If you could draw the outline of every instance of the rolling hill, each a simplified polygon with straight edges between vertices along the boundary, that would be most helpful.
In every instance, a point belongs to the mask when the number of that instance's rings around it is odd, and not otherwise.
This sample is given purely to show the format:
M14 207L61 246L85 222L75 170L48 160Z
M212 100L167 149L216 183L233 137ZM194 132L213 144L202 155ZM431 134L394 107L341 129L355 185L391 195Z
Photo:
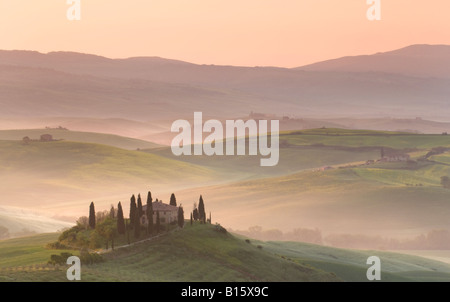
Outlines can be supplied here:
M445 72L449 63L448 46L431 45L427 46L413 46L391 52L369 56L363 60L351 58L351 68L341 67L332 68L329 62L320 63L314 68L293 69L269 67L247 67L200 65L158 58L111 59L85 54L62 52L43 54L25 51L0 51L0 104L8 110L1 111L2 117L32 117L55 116L64 117L119 118L141 121L163 118L177 119L192 115L193 110L217 117L242 116L252 111L321 118L340 117L377 117L392 116L404 118L420 117L445 120L448 114L446 105L450 79ZM379 57L384 61L378 65Z
M373 251L346 250L295 242L262 242L244 238L228 233L217 232L215 225L201 225L196 223L193 227L187 224L184 228L165 234L158 238L115 250L102 254L104 262L88 265L83 265L81 278L83 282L96 281L120 281L195 282L199 281L208 282L214 281L231 282L241 281L248 282L262 281L279 282L302 282L367 281L366 276L367 266L366 261L369 256L378 255L382 262L382 281L448 281L450 277L450 266L444 263L419 257L387 252ZM0 259L0 281L66 281L66 273L64 268L56 269L44 266L52 254L59 254L60 250L47 250L45 244L54 240L58 235L54 233L10 240L0 241L0 253L5 256Z
M35 142L25 145L20 141L0 141L0 189L2 193L1 206L6 205L49 212L56 216L70 218L72 222L78 217L87 214L82 210L94 199L99 208L109 209L110 204L117 204L119 200L126 201L130 199L131 194L146 193L151 189L158 198L166 200L174 188L196 186L200 183L216 183L220 178L218 174L210 169L144 152L127 150L100 144L73 142L69 141Z
M450 46L446 45L413 45L400 49L372 55L346 57L320 62L305 66L299 67L296 69L310 71L328 71L351 72L377 72L401 74L412 76L423 77L450 78Z
M20 141L27 136L31 139L35 140L39 140L42 134L48 134L52 135L54 140L63 140L75 142L101 144L128 150L145 149L161 147L160 145L150 142L116 135L99 133L62 130L57 128L55 129L32 129L10 130L0 130L0 140Z

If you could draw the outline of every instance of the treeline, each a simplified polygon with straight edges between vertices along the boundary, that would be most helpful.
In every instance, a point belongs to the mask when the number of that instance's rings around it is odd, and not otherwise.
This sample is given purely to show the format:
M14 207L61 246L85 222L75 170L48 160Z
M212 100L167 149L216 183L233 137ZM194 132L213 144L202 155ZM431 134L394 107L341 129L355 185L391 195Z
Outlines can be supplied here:
M244 231L240 230L229 230L232 232L245 236L259 240L268 241L295 241L311 243L318 244L323 244L322 234L320 230L318 229L297 228L291 231L283 233L281 230L275 229L263 230L263 228L259 226L251 226L248 230Z
M253 226L246 230L230 230L230 231L241 235L259 240L268 241L295 241L343 248L362 249L389 250L450 250L450 231L442 229L431 230L428 233L419 235L413 238L400 240L391 238L387 238L380 236L374 236L359 234L331 234L323 237L322 232L318 229L297 228L288 232L283 232L277 229L271 229L265 230L259 226Z
M370 236L358 234L355 235L351 234L334 234L327 236L324 240L326 244L336 247L362 249L395 250L450 250L450 230L436 229L428 232L428 233L419 235L414 238L401 240L389 238L384 238L380 236Z
M63 232L60 236L58 241L49 245L50 248L82 248L97 249L103 247L113 249L119 240L119 244L129 244L136 241L154 236L177 227L183 228L185 223L184 210L181 204L178 207L175 195L172 193L170 197L170 205L177 208L176 219L172 215L173 221L163 221L159 210L153 209L153 199L152 194L149 190L146 200L146 206L144 211L143 201L139 193L137 197L133 194L130 199L129 214L127 219L125 216L121 201L119 201L116 208L112 204L109 210L96 211L94 202L90 202L88 216L83 216L78 219L75 226ZM191 226L194 220L202 223L211 222L211 212L209 219L206 219L205 205L202 196L200 195L198 207L194 202L194 208L191 214ZM156 198L155 202L162 202Z

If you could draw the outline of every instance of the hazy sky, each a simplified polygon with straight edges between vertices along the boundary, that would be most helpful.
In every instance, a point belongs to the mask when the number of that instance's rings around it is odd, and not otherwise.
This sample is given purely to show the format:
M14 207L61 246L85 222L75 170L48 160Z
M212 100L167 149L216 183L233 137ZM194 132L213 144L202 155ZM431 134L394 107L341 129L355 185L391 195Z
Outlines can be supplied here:
M65 0L0 0L0 49L24 49L45 52L62 50L92 53L114 58L137 56L157 56L204 64L295 67L322 60L348 55L368 54L400 48L412 44L450 44L450 0L381 0L381 21L368 21L366 17L368 6L365 0L150 0L81 0L81 21L67 21L66 12L69 7Z

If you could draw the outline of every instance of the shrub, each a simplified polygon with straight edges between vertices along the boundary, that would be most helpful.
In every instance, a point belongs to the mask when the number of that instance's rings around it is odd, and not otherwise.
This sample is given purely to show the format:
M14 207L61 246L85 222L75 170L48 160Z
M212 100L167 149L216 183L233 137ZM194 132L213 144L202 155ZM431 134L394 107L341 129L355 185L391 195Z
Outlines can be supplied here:
M251 243L249 239L246 239L245 242L250 244Z
M65 265L67 260L72 254L65 252L64 252L59 255L52 254L50 257L50 259L48 262L48 264L57 265Z
M216 224L215 227L215 231L222 233L227 233L227 230L219 224Z
M104 260L104 259L100 254L94 253L90 253L84 250L81 252L80 259L81 263L87 265L88 265L105 261Z
M64 244L60 243L62 242L57 241L56 242L50 243L49 242L46 246L46 248L51 249L69 249L69 247Z

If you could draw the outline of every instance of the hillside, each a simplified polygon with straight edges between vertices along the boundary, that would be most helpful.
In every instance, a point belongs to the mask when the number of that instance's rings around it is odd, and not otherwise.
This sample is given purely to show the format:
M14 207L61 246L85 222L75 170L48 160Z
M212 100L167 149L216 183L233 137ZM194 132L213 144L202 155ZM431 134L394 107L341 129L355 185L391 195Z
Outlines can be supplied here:
M370 55L346 57L320 62L305 66L299 67L296 69L311 71L328 71L351 72L378 72L402 74L411 76L424 77L439 77L450 78L450 46L446 45L412 45L401 49Z
M192 282L202 281L207 282L217 281L228 282L244 281L297 282L366 281L367 258L372 255L378 255L382 262L382 281L450 281L450 266L444 263L419 257L387 252L339 249L296 242L263 242L234 235L230 233L217 232L215 225L201 225L197 223L193 226L185 225L184 229L173 231L158 238L101 254L105 262L82 266L82 281L109 281ZM65 268L55 269L44 265L52 254L59 254L62 250L48 250L44 246L56 238L58 234L45 234L37 236L11 240L0 241L0 254L4 255L0 261L0 281L66 281ZM14 269L18 266L24 266L20 269Z
M371 64L355 59L356 68L310 68L294 69L267 67L252 67L199 65L156 58L111 59L85 54L61 52L45 54L23 51L0 51L0 96L0 104L9 110L1 112L3 118L58 116L62 117L119 118L140 121L163 118L176 119L192 115L193 110L217 117L241 116L253 111L321 118L340 117L376 117L391 116L409 118L417 116L445 120L448 115L445 96L449 94L448 59L446 52L447 46L422 46L419 51L401 50L368 56L368 60L376 60ZM410 69L393 68L397 63ZM378 57L385 58L382 65L377 63ZM446 55L434 56L441 52Z
M224 234L216 231L214 225L196 225L192 227L187 224L184 229L163 236L157 239L114 251L103 255L106 261L101 263L82 267L82 281L162 281L166 282L181 281L227 281L336 281L340 280L331 274L308 266L297 264L274 255L245 242L228 233ZM66 281L65 271L44 271L32 270L28 272L14 272L10 270L0 270L0 280L41 281ZM0 267L4 267L14 262L14 246L22 246L17 240L14 244L10 241L0 242L0 254L8 248L11 259L0 259ZM49 255L44 253L41 242L35 241L29 245L43 251L36 252L35 263L47 262Z
M419 135L399 133L329 129L317 129L300 133L292 132L282 134L279 141L287 141L281 150L281 154L291 153L293 159L283 163L284 158L280 158L280 166L291 172L288 167L299 170L288 175L262 174L266 178L255 178L221 185L200 188L204 197L211 201L210 206L217 214L216 218L228 225L242 229L257 225L286 231L301 227L318 228L325 234L335 233L360 234L401 238L415 236L433 229L448 228L450 190L442 187L441 176L450 175L448 152L423 158L433 148L440 146L449 148L450 139L444 135ZM381 157L380 152L382 146L386 152L401 153L409 153L411 161L399 162L374 162ZM225 161L230 169L246 169L248 163L242 158L234 161ZM195 191L188 189L176 192L178 196L189 199L195 198ZM326 170L316 169L327 165L331 166ZM345 159L347 163L339 164L338 159ZM366 160L375 160L367 165Z
M138 151L125 150L105 145L65 141L33 142L26 146L20 141L0 141L0 189L3 195L1 205L7 205L44 211L61 217L70 218L72 222L81 215L85 215L84 208L94 199L98 206L108 208L110 204L117 204L119 200L128 201L132 193L145 193L152 188L157 197L166 199L165 195L176 187L181 188L196 186L200 183L216 183L220 177L212 170L191 164Z
M23 129L19 130L0 130L0 140L13 140L22 141L22 138L27 136L31 139L39 140L42 134L51 134L55 140L61 140L85 143L92 143L106 145L129 150L144 149L160 147L161 146L151 142L116 135L99 133L74 131L55 129Z

